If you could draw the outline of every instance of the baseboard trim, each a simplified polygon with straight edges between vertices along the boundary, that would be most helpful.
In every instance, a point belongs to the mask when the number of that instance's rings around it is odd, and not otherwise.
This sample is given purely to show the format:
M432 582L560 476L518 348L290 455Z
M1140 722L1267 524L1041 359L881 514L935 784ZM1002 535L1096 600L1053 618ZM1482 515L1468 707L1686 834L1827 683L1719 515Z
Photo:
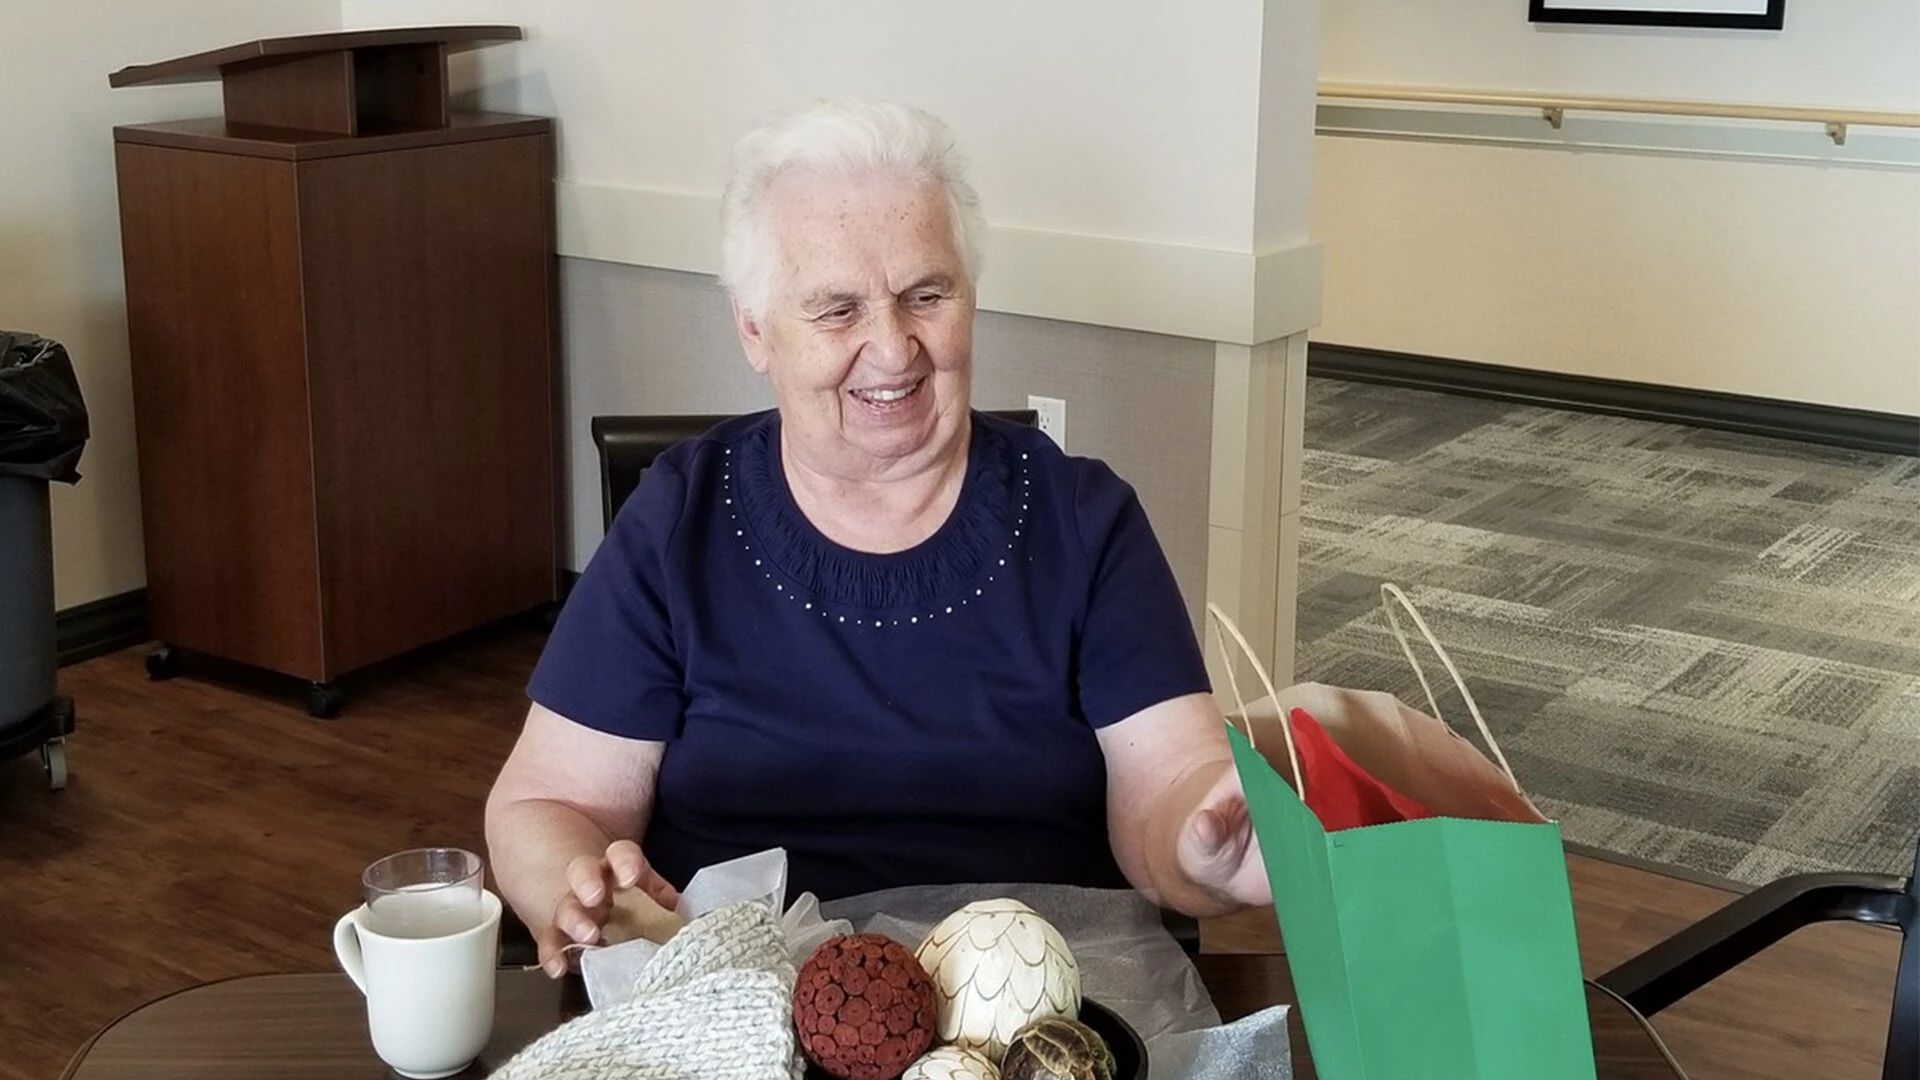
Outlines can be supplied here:
M1309 375L1468 395L1512 402L1633 417L1885 453L1920 456L1920 417L1786 401L1726 393L1531 370L1482 363L1315 342L1309 346Z
M148 641L151 635L146 590L141 588L75 606L58 612L55 619L58 662L63 667Z

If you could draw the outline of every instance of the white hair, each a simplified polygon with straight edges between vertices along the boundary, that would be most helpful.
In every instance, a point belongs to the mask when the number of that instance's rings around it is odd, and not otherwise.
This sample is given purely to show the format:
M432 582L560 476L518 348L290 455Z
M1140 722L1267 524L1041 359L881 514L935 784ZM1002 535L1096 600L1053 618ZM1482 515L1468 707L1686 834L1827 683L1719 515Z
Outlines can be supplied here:
M764 192L779 175L796 168L854 176L863 173L889 174L937 185L946 197L955 245L970 281L977 281L981 263L979 240L985 226L977 195L966 177L967 161L948 125L928 112L892 102L838 99L774 119L746 133L734 145L733 172L721 199L721 282L750 318L763 315L778 284L780 257L777 241L762 212Z

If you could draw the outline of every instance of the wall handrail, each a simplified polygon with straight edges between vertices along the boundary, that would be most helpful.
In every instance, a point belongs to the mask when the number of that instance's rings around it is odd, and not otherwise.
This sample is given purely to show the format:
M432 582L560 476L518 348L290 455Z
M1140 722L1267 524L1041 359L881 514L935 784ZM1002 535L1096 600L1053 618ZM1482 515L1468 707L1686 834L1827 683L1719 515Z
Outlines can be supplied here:
M1835 107L1783 106L1742 103L1434 88L1321 81L1318 96L1333 99L1536 109L1553 128L1560 129L1567 111L1605 112L1729 119L1813 123L1822 125L1836 145L1844 145L1849 126L1920 128L1920 113Z

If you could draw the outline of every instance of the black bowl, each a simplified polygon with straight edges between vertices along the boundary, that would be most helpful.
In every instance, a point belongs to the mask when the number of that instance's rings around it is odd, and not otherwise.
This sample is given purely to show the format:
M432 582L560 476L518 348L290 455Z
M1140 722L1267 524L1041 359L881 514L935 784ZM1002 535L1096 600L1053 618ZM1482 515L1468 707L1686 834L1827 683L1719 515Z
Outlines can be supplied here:
M1106 1007L1090 999L1083 999L1079 1019L1104 1039L1115 1056L1115 1080L1146 1080L1148 1073L1148 1054L1143 1039L1124 1018Z
M1117 1013L1093 1000L1084 998L1078 1018L1102 1038L1113 1052L1115 1060L1114 1080L1146 1080L1148 1073L1148 1055L1144 1042L1136 1030ZM829 1074L809 1062L806 1074L807 1080L832 1080Z

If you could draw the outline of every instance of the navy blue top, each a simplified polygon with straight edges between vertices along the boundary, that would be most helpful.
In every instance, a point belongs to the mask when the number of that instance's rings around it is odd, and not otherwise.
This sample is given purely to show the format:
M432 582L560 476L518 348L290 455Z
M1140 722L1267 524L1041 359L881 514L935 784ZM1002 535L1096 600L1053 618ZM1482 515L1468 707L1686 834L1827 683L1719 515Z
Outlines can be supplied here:
M1107 841L1104 760L1094 731L1167 699L1209 689L1202 657L1172 573L1132 488L1099 461L1067 456L1043 433L975 412L967 472L955 510L935 535L906 552L868 555L834 544L804 518L783 477L777 412L740 417L662 454L623 507L567 602L529 684L532 699L559 714L606 733L667 743L643 850L666 879L680 886L701 866L779 845L789 852L789 896L809 889L824 899L907 884L1017 881L1125 887Z

